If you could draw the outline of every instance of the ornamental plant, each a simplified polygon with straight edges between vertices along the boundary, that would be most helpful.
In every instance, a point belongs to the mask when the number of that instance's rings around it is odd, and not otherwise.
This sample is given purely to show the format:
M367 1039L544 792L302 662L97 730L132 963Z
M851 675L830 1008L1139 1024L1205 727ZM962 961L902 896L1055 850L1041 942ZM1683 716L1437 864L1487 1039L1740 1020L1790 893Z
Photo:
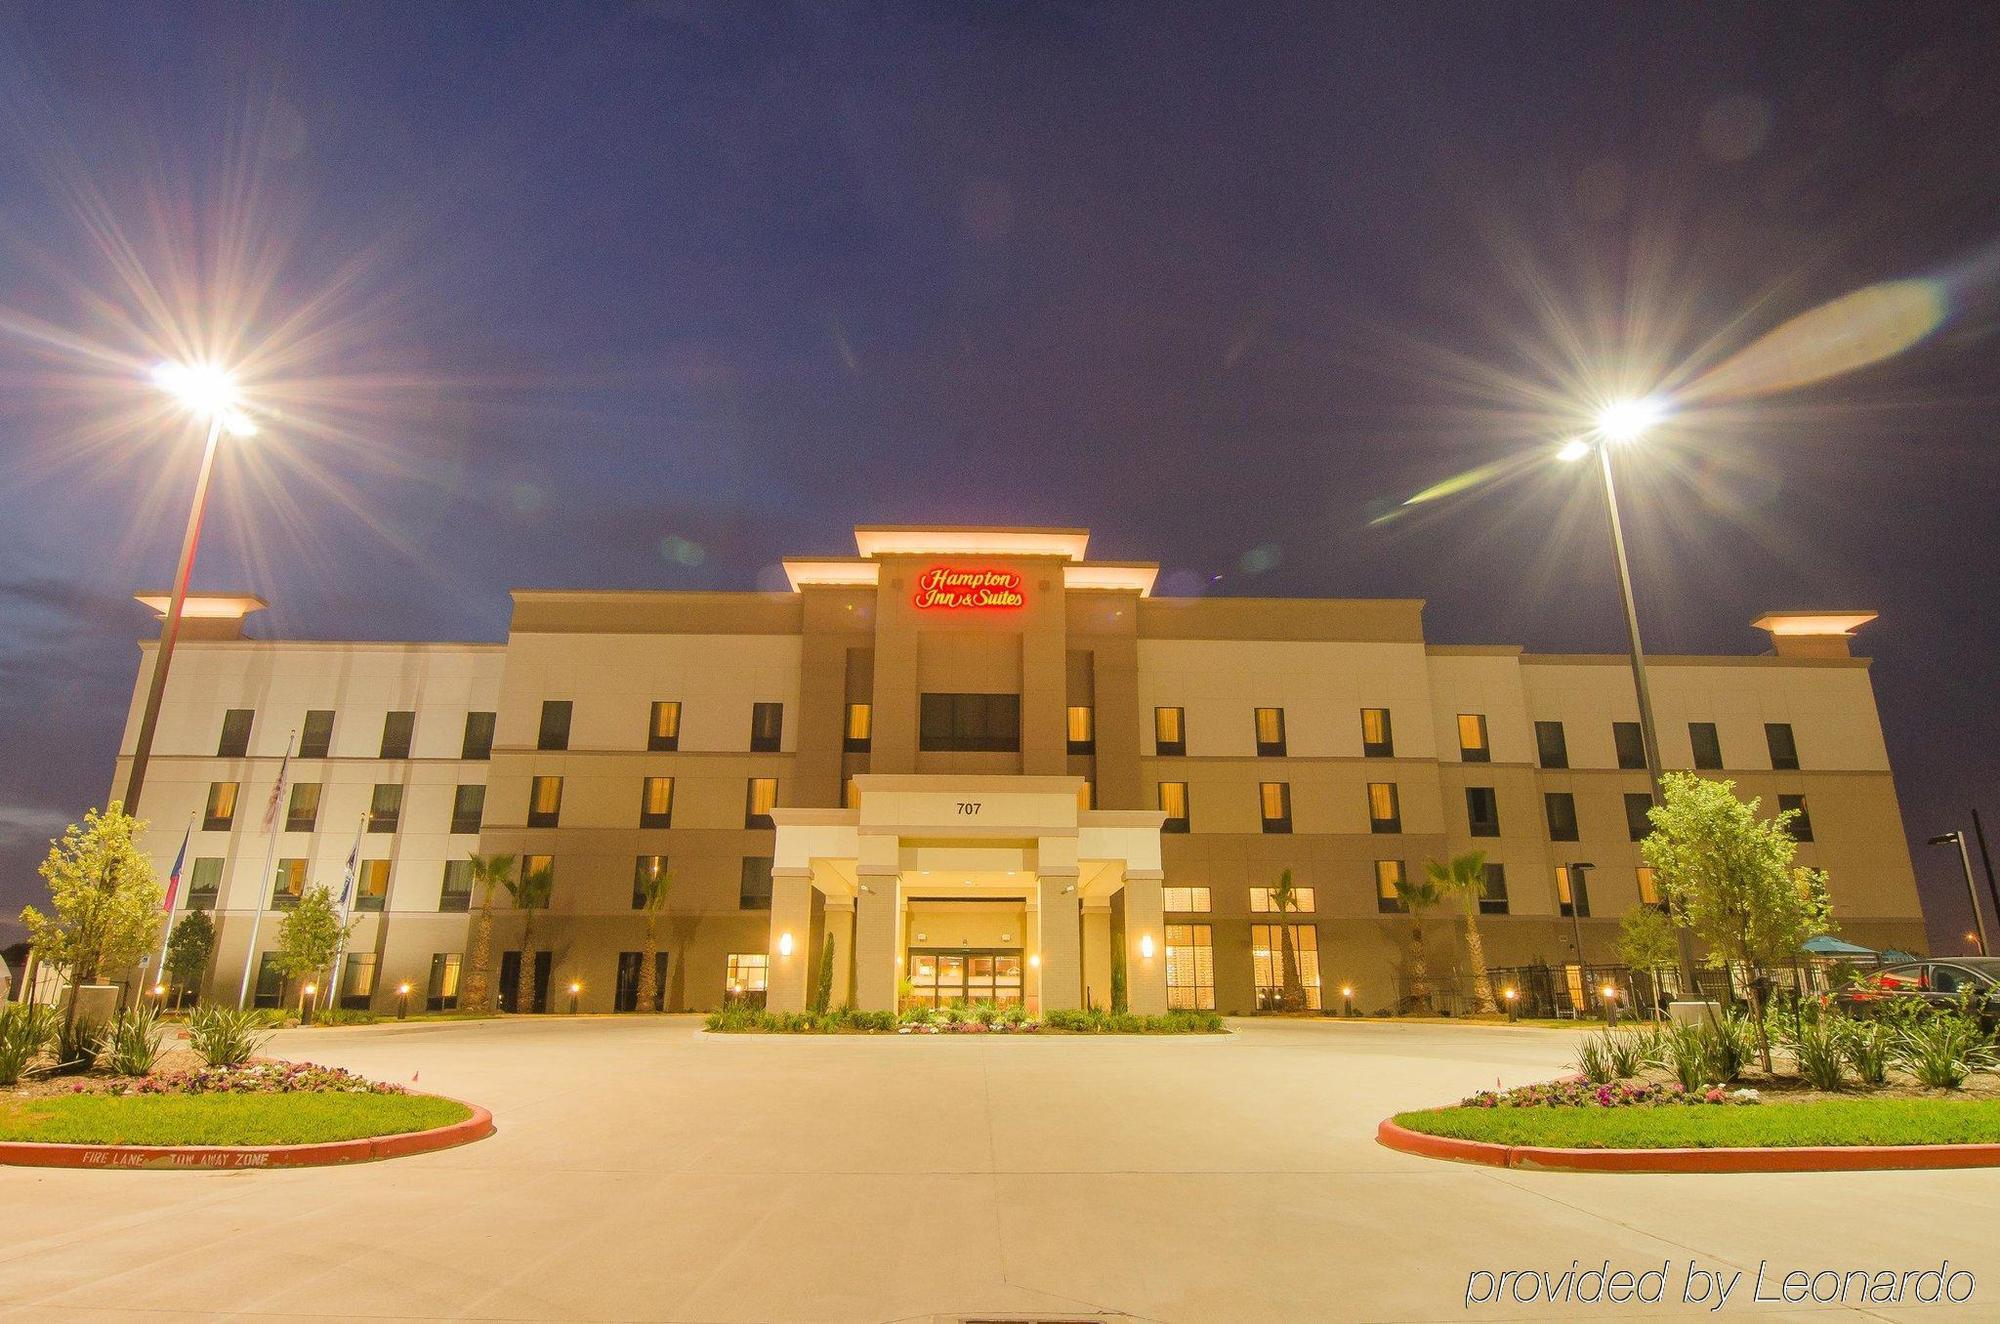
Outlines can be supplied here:
M142 1077L148 1075L165 1051L165 1028L160 1026L157 1010L147 1007L141 1007L121 1014L103 1033L97 1044L98 1060L117 1075Z
M359 921L342 922L339 910L329 889L320 884L306 890L292 910L287 912L281 925L274 955L273 965L289 977L321 975L328 971ZM327 990L330 1002L333 991Z
M55 1010L45 1005L16 1004L0 1005L0 1086L13 1086L55 1033Z
M170 985L179 988L198 988L207 969L215 938L214 924L207 911L191 910L179 917L169 936L162 970Z
M146 825L128 815L115 800L102 811L88 811L82 824L71 824L52 846L39 871L49 890L49 913L30 905L19 912L39 961L60 971L70 988L67 1029L74 1031L77 988L134 965L152 944L158 930L163 893L148 858L137 848L134 838Z
M189 1040L191 1048L212 1068L229 1068L242 1066L262 1048L271 1035L258 1011L215 1007L195 1010L189 1021Z

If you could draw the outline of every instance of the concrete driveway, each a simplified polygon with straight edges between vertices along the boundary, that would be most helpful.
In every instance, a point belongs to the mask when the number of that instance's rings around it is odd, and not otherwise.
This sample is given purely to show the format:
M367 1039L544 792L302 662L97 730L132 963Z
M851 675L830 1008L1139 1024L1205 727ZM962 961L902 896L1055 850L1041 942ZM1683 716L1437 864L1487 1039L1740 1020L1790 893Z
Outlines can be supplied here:
M500 1128L494 1139L440 1154L352 1168L238 1173L0 1171L9 1223L0 1240L0 1319L263 1318L881 1321L973 1318L1376 1321L1695 1317L1709 1307L1681 1302L1686 1268L1924 1268L1946 1258L1978 1275L1977 1293L1965 1307L1751 1308L1748 1273L1723 1312L1765 1319L2000 1319L2000 1175L1990 1172L1722 1177L1531 1175L1419 1160L1376 1147L1372 1128L1389 1111L1546 1076L1567 1062L1571 1035L1537 1029L1244 1021L1233 1035L1196 1039L707 1037L693 1018L547 1019L285 1032L273 1049L488 1104ZM1670 1269L1660 1305L1465 1304L1472 1270L1595 1268L1608 1258L1614 1269Z

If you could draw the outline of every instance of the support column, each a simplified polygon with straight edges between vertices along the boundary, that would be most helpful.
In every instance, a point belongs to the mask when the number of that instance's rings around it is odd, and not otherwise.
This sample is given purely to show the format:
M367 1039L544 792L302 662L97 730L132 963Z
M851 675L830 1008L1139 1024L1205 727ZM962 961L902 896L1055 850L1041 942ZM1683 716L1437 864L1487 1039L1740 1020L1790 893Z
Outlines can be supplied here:
M1038 875L1039 902L1037 947L1040 958L1041 1014L1059 1010L1075 1010L1081 1007L1080 907L1077 891L1079 879L1076 871L1053 872L1045 867Z
M830 896L825 900L824 921L827 933L833 937L835 952L830 1006L836 1009L849 1005L854 996L855 936L856 902L854 898Z
M1125 877L1125 923L1127 1004L1131 1013L1154 1016L1167 1010L1166 960L1162 887L1163 875L1160 871L1127 870Z
M1112 939L1111 906L1108 898L1087 900L1082 907L1082 964L1087 1006L1109 1009L1112 1003Z
M901 954L901 924L902 906L900 876L898 872L860 873L860 894L855 901L855 1002L859 1010L872 1011L898 1011L898 983L903 971L897 959Z
M810 869L799 868L772 869L772 905L770 925L766 1009L776 1012L798 1012L806 1009L812 960L810 951L812 886Z

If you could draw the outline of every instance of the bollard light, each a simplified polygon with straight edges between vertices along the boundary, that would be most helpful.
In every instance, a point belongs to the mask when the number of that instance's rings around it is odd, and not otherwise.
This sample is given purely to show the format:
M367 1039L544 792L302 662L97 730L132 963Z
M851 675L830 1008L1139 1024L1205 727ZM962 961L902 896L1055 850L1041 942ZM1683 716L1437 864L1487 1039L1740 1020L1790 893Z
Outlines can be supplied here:
M1519 1017L1518 990L1509 986L1504 990L1503 995L1510 1024L1518 1022Z
M311 1022L311 1018L317 992L316 984L309 982L302 988L301 1023L308 1026Z
M581 981L573 981L569 984L570 1003L569 1014L577 1014L579 998L582 987Z
M1615 1026L1617 1018L1617 1004L1619 992L1615 985L1605 984L1599 990L1607 1027Z
M1343 1002L1343 1014L1348 1017L1353 1017L1355 1013L1353 1000L1355 991L1352 985L1343 985L1341 991Z
M399 1002L398 1019L405 1019L407 1016L409 997L411 990L411 984L406 981L399 984L398 989Z

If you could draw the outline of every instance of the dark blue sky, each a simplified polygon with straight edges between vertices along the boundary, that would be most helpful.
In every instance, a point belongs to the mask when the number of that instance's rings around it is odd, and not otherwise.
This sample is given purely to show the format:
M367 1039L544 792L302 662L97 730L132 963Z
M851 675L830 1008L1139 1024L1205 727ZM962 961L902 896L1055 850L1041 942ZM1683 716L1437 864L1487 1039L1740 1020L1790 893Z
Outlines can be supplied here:
M1990 697L1999 632L1990 583L2000 536L1993 294L1977 263L2000 237L2000 12L1986 6L1365 5L47 5L0 15L0 443L13 475L0 490L0 911L27 900L45 837L103 795L145 616L128 593L167 582L195 457L133 375L171 342L167 326L236 325L275 412L261 440L226 457L196 585L260 592L274 603L260 630L305 637L499 638L512 585L753 587L788 553L849 551L856 521L1086 524L1098 555L1161 560L1175 592L1426 596L1433 639L1611 651L1622 644L1599 514L1579 475L1537 463L1386 525L1370 521L1408 494L1560 436L1549 395L1580 379L1630 387L1693 354L1717 358L1794 314L1876 280L1932 277L1951 316L1898 359L1836 380L1686 418L1627 468L1630 526L1649 642L1658 651L1755 651L1749 620L1766 607L1868 605L1884 615L1866 634L1911 831L1921 840L1980 804L2000 821ZM1964 931L1953 857L1917 848L1940 934Z

